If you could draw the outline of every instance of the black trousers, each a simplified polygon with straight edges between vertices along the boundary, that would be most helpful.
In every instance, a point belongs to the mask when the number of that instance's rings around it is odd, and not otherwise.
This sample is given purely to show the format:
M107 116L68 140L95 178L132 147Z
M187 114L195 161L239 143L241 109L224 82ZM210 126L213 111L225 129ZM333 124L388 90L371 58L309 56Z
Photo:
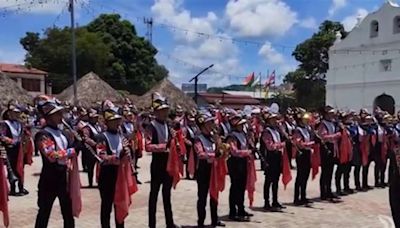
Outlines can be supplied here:
M355 187L358 189L362 188L361 187L360 175L361 169L361 165L355 165L354 168L354 172L353 170L354 175L354 179Z
M372 161L373 160L369 159L368 163L362 167L362 187L365 188L369 186L368 183L368 177L369 171L369 167Z
M20 144L18 142L18 144L10 148L7 148L7 157L10 163L11 168L14 174L18 179L18 186L19 192L22 192L24 188L22 181L21 182L22 178L17 171L17 163L18 159L19 147ZM15 182L13 183L10 182L10 191L14 193L16 192L16 184Z
M162 193L164 209L166 224L168 228L174 226L173 216L171 203L171 199L172 177L168 174L166 170L168 158L168 153L161 153L155 154L155 152L152 156L151 171L151 181L149 203L149 228L156 228L156 215L158 195L162 184Z
M86 154L87 155L82 155L83 157L85 156L87 157L85 162L86 164L86 169L88 176L88 180L89 186L93 186L93 181L94 171L96 163L96 160L94 159L92 154L88 151L84 151L82 154Z
M280 151L267 151L266 154L266 160L267 166L265 174L264 191L264 198L265 204L269 204L270 194L270 190L272 186L272 200L273 204L277 204L278 202L278 192L279 180L281 172L282 159L282 155Z
M375 164L374 170L375 186L377 186L377 187L385 183L385 174L387 162L387 160L385 157L384 161L381 156L382 151L381 148L382 144L381 142L377 142L375 148L374 158Z
M399 195L400 189L400 181L398 180L396 181L392 181L389 186L389 200L391 208L392 215L394 222L396 228L400 228L400 193Z
M197 172L198 196L197 206L198 220L198 226L202 226L204 225L204 221L206 217L206 204L209 191L210 183L211 171L212 165L210 164L205 160L199 160L198 168ZM218 202L211 198L211 195L210 197L210 204L211 220L213 225L216 225L218 221L217 206Z
M45 228L47 227L53 204L55 199L58 198L64 222L64 228L71 228L75 227L74 220L72 213L72 204L71 199L67 191L67 172L66 167L62 169L44 169L42 170L38 186L38 205L39 209L36 220L35 228Z
M309 150L301 150L298 154L296 158L297 174L295 182L295 186L294 199L295 202L300 200L306 200L306 196L307 184L311 168L311 151Z
M101 200L101 214L100 212L101 226L103 228L110 228L110 215L112 210L113 202L114 204L115 187L117 179L118 171L118 166L112 165L102 166L100 170L99 179L99 188ZM116 228L124 228L124 223L120 224L119 225L115 219Z
M350 189L349 185L349 181L351 168L351 164L348 162L349 163L339 164L338 163L337 168L335 174L335 181L336 189L337 193L343 192L341 191L344 189L344 190L348 190ZM341 184L341 181L343 177L343 181L344 187L342 190Z
M332 191L331 186L333 175L334 166L335 160L333 156L334 148L333 144L326 143L329 150L328 150L323 147L322 146L321 153L321 169L320 184L320 188L321 198L332 197Z
M231 182L230 190L229 195L229 206L230 210L229 215L232 216L244 216L245 214L244 203L246 186L247 178L247 158L231 157L228 160L228 169Z

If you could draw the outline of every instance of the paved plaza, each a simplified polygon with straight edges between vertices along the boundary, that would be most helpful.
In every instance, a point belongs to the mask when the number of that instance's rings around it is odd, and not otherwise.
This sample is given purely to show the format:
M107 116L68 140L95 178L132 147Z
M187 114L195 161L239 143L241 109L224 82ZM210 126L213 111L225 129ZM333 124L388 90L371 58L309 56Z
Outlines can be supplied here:
M311 208L295 207L291 204L293 200L293 191L294 179L289 185L286 191L280 185L280 201L288 207L283 213L267 213L262 211L263 201L263 190L264 176L262 172L258 171L254 208L248 210L256 215L247 223L236 223L227 221L229 185L220 197L219 208L219 214L229 227L282 227L286 228L297 227L318 227L322 228L335 227L350 228L348 227L379 228L393 227L390 215L390 210L388 200L388 189L376 189L366 192L354 194L343 198L343 202L337 203L315 202ZM26 187L31 193L25 197L11 197L9 204L11 228L33 227L37 211L37 186L41 165L40 157L35 157L33 166L26 166ZM197 185L195 181L182 180L178 185L177 189L172 191L173 210L175 222L180 225L194 228L197 218L196 208L197 192ZM133 204L126 222L126 227L147 227L147 207L149 191L149 166L152 156L145 156L138 162L141 167L139 177L143 184L139 186L140 190L133 197ZM82 189L83 209L79 219L76 219L76 227L83 228L100 227L100 197L97 189L87 189ZM62 218L57 200L54 204L50 220L49 227L62 228ZM157 215L157 227L166 227L163 213L162 199L160 194ZM317 179L309 183L309 198L317 198L319 194ZM87 186L87 177L85 173L81 173L82 186ZM209 210L207 211L206 225L210 223ZM372 175L370 175L370 184L373 184ZM296 174L293 170L293 179Z

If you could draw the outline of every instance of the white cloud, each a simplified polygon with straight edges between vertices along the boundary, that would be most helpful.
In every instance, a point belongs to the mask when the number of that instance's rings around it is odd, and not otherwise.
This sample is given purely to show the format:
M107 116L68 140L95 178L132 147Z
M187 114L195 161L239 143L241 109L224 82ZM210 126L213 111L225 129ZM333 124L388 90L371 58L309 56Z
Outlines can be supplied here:
M247 37L276 36L283 36L294 24L298 22L297 17L297 13L292 10L286 3L281 0L230 0L226 6L225 13L229 23L230 28L237 33L238 36Z
M312 17L307 17L309 18L304 19L299 22L299 25L304 28L310 29L314 29L318 27L318 25L316 19Z
M363 19L368 15L368 11L366 9L360 8L356 10L355 13L346 17L342 20L342 24L343 24L346 31L351 31L357 23L358 19L358 18L362 20Z
M213 12L208 12L204 17L193 17L190 11L186 9L182 6L182 1L176 0L156 0L151 9L156 21L160 21L176 27L212 35L211 37L199 36L191 32L177 30L173 32L175 40L175 46L172 51L171 55L194 65L201 67L206 67L214 63L214 67L201 78L202 83L207 83L211 86L225 86L231 84L230 75L232 74L237 75L240 71L238 55L238 48L232 42L222 41L215 36L230 38L227 34L218 31L218 16ZM187 81L202 69L191 66L177 66L176 61L169 59L158 58L162 64L165 64L170 71L171 78L174 83L179 84Z
M278 75L284 75L290 71L292 71L296 69L297 65L298 64L293 61L289 61L285 59L284 55L279 52L275 49L272 46L270 42L266 41L264 45L260 48L258 54L265 59L266 63L269 65L273 66L275 70L276 70Z
M347 5L347 0L332 0L332 4L330 8L329 9L328 14L329 12L329 16L333 16L337 11L343 8Z
M258 53L258 54L266 59L269 63L274 64L283 64L284 62L284 58L282 54L275 50L272 46L270 42L266 41L265 43L260 49Z
M214 12L208 12L207 16L203 17L192 17L191 12L183 8L181 1L177 0L156 0L154 4L151 8L151 10L156 19L161 22L171 24L179 28L190 29L188 30L201 32L207 34L212 34L215 32L214 28L214 24L218 19ZM200 39L198 35L192 32L178 31L174 32L174 34L177 39L181 39L190 42L194 42Z

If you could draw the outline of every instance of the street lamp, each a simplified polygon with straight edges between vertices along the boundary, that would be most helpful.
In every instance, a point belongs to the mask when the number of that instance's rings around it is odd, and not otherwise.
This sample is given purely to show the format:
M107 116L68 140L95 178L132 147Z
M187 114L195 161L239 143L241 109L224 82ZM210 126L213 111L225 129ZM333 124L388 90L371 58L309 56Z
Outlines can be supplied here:
M188 81L191 82L194 80L194 81L195 86L194 91L195 89L194 100L197 105L198 91L198 77L205 72L214 66L214 64L211 64L211 65L207 67L204 69L191 79Z

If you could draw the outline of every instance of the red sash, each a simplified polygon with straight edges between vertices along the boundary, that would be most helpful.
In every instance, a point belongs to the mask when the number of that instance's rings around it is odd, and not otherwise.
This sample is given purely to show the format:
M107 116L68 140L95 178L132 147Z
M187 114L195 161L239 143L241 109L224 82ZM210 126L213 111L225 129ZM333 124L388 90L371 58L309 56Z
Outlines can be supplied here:
M176 137L171 140L170 150L167 165L167 171L169 175L173 178L173 188L176 189L177 184L180 180L181 165L179 164L181 163L179 157L177 149L176 141Z
M292 180L292 177L289 162L288 154L285 146L284 145L282 161L283 162L282 169L282 182L284 186L285 191L288 183Z
M247 178L246 189L248 193L249 203L251 208L253 205L254 200L255 184L257 179L256 174L255 161L253 156L251 156L248 158L247 165Z
M369 142L370 137L367 135L363 135L361 138L360 148L362 161L362 165L365 166L368 164L368 159L370 146Z
M193 178L195 171L195 160L194 156L195 156L193 148L193 145L190 150L188 155L189 159L188 160L188 168L189 176Z
M347 131L348 130L343 130L342 132L340 144L340 151L339 159L341 165L350 161L350 156L352 152L352 145L350 137Z
M138 191L137 183L135 178L133 178L132 173L130 161L126 159L122 159L120 164L118 168L118 174L115 189L114 200L116 220L118 224L122 224L129 213L129 208L132 202L131 197L134 193Z
M81 186L79 175L79 170L78 166L77 157L76 156L71 159L72 163L72 167L69 171L69 179L68 183L69 185L68 187L71 200L72 204L72 213L74 217L78 218L82 209L81 190L80 192Z
M320 144L314 144L313 147L313 152L311 156L311 162L312 176L312 180L314 180L319 171L320 161L321 163L320 154Z
M4 160L2 159L0 159L0 211L2 211L3 215L3 223L5 227L8 227L9 226L9 222L8 203L8 190L7 179L4 168Z
M218 203L218 199L219 193L223 191L225 187L225 177L227 174L227 167L226 162L224 158L218 158L213 162L211 171L210 184L210 197Z

